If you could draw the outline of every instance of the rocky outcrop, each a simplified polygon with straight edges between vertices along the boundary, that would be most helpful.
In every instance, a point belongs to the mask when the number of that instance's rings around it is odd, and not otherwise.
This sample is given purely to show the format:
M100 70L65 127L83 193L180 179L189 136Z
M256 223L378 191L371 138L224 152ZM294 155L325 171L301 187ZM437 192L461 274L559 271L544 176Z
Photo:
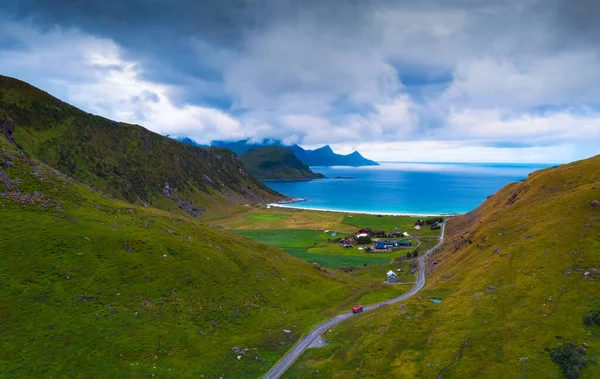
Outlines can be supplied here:
M0 109L0 133L6 137L10 142L14 144L15 142L13 137L14 127L14 122L8 115L4 110Z

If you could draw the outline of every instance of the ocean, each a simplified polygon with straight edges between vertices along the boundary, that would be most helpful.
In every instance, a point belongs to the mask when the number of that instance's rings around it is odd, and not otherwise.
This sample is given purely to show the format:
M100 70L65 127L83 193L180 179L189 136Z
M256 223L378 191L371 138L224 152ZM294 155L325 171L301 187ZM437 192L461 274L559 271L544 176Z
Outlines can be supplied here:
M277 191L291 197L305 197L309 200L291 204L292 207L321 210L348 211L389 214L410 214L427 215L457 213L465 213L477 207L490 195L509 183L525 179L532 172L555 164L428 163L383 163L379 166L359 167L310 167L313 171L323 173L328 179L305 181L269 181L264 184Z

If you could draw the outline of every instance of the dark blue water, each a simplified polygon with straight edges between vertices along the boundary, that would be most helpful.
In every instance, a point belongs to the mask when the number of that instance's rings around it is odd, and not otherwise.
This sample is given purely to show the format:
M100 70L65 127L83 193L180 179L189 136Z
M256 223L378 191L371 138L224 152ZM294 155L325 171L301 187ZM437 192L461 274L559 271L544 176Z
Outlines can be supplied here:
M508 183L525 179L529 173L542 168L553 166L552 164L505 164L391 163L384 163L380 166L370 167L311 167L312 171L324 173L329 179L295 182L265 182L269 187L288 196L307 197L308 201L292 205L304 208L382 213L425 214L460 213L468 212L479 205L489 196ZM355 179L331 179L336 176L355 177Z

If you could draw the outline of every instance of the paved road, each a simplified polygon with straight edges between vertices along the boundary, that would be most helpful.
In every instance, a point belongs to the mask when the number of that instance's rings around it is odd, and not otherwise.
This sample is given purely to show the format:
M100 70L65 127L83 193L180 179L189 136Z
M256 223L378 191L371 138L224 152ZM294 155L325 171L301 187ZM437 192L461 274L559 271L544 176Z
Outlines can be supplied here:
M266 379L275 379L280 377L300 356L311 344L316 338L330 328L356 315L351 312L348 312L331 319L319 325L313 329L305 336L290 350L286 354L263 378ZM419 292L425 286L425 260L428 254L440 246L443 242L445 232L446 222L444 222L438 244L427 251L419 258L419 267L416 285L409 291L398 297L365 307L363 313L376 309L382 306L393 304L407 299Z

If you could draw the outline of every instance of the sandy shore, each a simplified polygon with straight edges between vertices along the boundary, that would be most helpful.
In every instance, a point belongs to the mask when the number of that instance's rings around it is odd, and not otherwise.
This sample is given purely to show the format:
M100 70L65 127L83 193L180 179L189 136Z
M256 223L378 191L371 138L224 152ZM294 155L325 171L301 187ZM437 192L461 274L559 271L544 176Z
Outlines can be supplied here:
M310 210L314 211L327 212L343 213L358 214L381 215L388 216L407 216L424 217L445 216L449 216L449 214L435 214L405 213L383 212L370 212L366 211L346 210L340 210L320 208L315 208L305 207L287 204L270 203L269 206L273 207L295 209ZM451 215L460 215L454 213Z

